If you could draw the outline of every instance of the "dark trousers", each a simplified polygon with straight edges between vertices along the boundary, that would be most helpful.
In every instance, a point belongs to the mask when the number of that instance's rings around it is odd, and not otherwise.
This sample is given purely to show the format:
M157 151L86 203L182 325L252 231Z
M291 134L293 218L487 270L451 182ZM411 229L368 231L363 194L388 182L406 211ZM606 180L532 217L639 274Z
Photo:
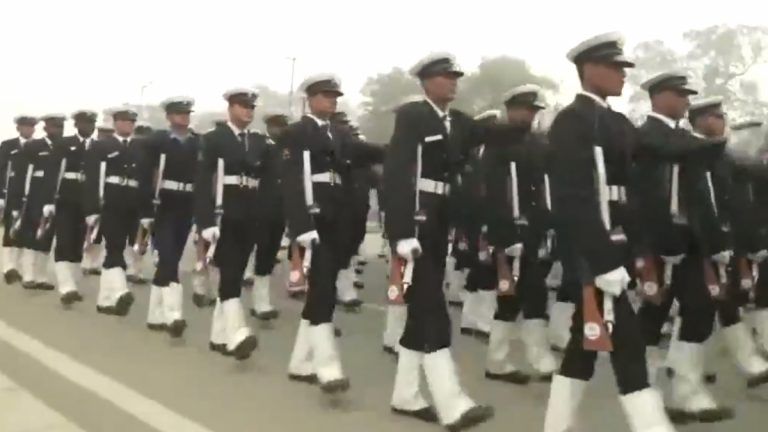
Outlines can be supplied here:
M280 249L282 237L285 229L285 223L283 219L275 218L261 225L258 229L256 244L255 275L260 276L267 276L272 273L277 255Z
M611 337L614 349L611 353L610 357L620 394L624 395L648 388L648 380L645 357L645 345L636 342L642 339L642 331L640 323L625 293L614 300L615 323ZM594 374L597 352L583 350L583 306L579 290L575 313L571 330L571 339L566 349L560 372L563 376L584 381L590 380ZM602 312L602 294L598 289L598 305Z
M759 264L758 271L758 277L755 289L755 305L757 309L764 309L768 308L768 259Z
M41 239L37 239L36 235L42 219L42 206L31 206L30 204L22 218L20 228L16 235L16 240L19 247L45 253L50 253L54 234L54 229L49 229Z
M160 287L167 287L172 282L179 282L178 268L192 226L192 212L188 209L177 210L173 209L165 209L161 207L155 220L153 238L154 246L158 254L158 261L156 270L153 280L154 285Z
M499 296L497 300L497 310L494 319L513 323L517 318L521 308L525 319L547 319L548 290L545 283L545 279L551 266L550 262L540 260L537 255L539 251L535 250L528 253L523 253L522 260L520 264L520 276L516 288L516 295L506 296Z
M302 318L308 320L312 326L331 322L336 302L336 279L339 271L346 266L345 261L347 244L346 227L341 218L332 220L318 217L315 220L315 226L320 238L320 243L313 246L312 254L311 269L309 273L307 298L302 313Z
M447 249L448 225L435 220L421 225L421 230L419 238L422 248L422 254L415 262L413 274L413 283L406 293L405 298L407 305L407 317L405 327L400 342L403 347L415 351L429 353L450 347L451 343L451 324L443 288L443 282Z
M60 201L56 204L55 227L56 244L54 252L54 261L59 262L81 263L83 256L83 246L86 228L85 223L85 216L83 213L81 204L76 202Z
M102 212L101 216L100 229L105 241L105 249L106 253L104 259L103 268L107 269L119 267L123 269L127 269L124 254L125 248L131 238L135 238L136 232L138 225L138 210L127 208L105 208Z
M680 313L681 323L679 339L686 342L697 343L704 343L712 333L716 307L716 303L712 298L706 286L704 278L704 258L698 254L692 254L686 256L681 263L674 267L670 291L660 306L647 302L642 305L639 312L643 328L644 339L647 345L657 346L661 338L661 329L668 316L673 301L673 297L677 299L680 305Z
M469 267L469 271L467 275L465 290L468 292L473 293L479 291L492 291L496 289L498 281L497 269L494 263L481 262L478 260L474 260Z
M253 250L256 240L259 227L255 219L228 218L224 216L221 221L220 231L221 236L217 243L214 260L220 272L219 291L219 297L222 302L231 299L240 297L241 293L243 276L249 257Z

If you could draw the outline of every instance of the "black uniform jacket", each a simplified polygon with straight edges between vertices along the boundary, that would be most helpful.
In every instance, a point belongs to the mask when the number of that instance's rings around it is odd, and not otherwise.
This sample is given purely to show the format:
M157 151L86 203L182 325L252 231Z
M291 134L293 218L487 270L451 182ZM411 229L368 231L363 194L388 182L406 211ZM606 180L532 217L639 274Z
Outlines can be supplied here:
M270 163L269 150L266 135L254 132L246 132L246 143L242 142L229 125L224 124L205 134L198 159L198 169L195 187L196 203L195 218L198 229L203 230L216 224L215 211L216 174L219 158L224 160L224 174L226 179L239 179L241 184L225 184L223 188L223 214L224 218L245 219L252 219L257 222L262 204L260 190L264 177ZM258 181L258 187L249 187L248 183L253 184Z
M326 219L339 218L343 212L348 212L354 201L352 195L344 185L352 182L351 173L352 169L382 162L384 152L382 148L362 142L347 131L334 125L328 125L329 129L322 127L311 117L305 115L297 122L291 124L281 136L279 141L283 152L282 182L284 196L285 214L289 233L292 239L315 229L313 218L306 203L304 191L303 154L304 150L309 150L312 175L332 172L331 177L339 176L341 183L317 182L313 183L313 199L319 210L319 216Z

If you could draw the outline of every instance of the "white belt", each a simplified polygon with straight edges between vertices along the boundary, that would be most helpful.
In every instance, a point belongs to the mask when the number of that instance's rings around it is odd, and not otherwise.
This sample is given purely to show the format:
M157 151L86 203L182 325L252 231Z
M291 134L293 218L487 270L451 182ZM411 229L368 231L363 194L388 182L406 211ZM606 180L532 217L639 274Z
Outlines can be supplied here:
M418 189L422 192L431 193L439 195L448 195L450 192L450 185L447 183L433 180L426 178L419 178L417 185Z
M44 177L44 171L42 170L38 170L40 171L34 171L32 175L34 177L35 177L39 178Z
M319 183L340 184L342 183L341 177L337 172L328 172L313 174L311 177L313 183Z
M179 182L171 180L163 180L161 183L161 189L166 190L182 192L194 192L194 185L191 183L187 183Z
M124 177L116 176L108 176L105 180L106 183L122 186L125 186L134 188L138 188L138 180L129 179Z
M65 179L70 180L83 181L85 176L81 173L77 172L65 172L62 178Z
M609 200L621 203L627 203L627 198L626 189L624 186L610 185L608 186L609 196Z
M255 189L259 187L260 180L250 177L238 175L225 175L223 178L223 184L233 186L239 186L244 188Z

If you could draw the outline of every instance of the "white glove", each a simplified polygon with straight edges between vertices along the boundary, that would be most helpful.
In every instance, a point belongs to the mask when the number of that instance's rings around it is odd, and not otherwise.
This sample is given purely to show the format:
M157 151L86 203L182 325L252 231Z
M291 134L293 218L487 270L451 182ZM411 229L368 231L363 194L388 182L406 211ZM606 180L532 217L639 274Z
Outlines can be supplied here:
M757 263L759 263L763 261L767 258L768 258L768 250L764 249L752 254L748 254L748 258L753 261Z
M726 250L712 256L711 259L717 263L727 265L730 261L733 254L733 252L729 250Z
M86 217L86 224L89 226L94 226L98 221L100 217L100 215L98 214L93 214Z
M212 243L216 241L220 236L220 232L219 227L215 226L207 228L202 231L201 235L206 242Z
M149 229L151 226L154 220L151 218L142 218L140 221L141 225L146 229Z
M605 293L618 297L625 289L630 281L630 277L625 268L622 266L604 274L600 275L595 278L595 285Z
M681 263L685 256L684 254L679 254L681 255L669 256L662 256L662 260L664 261L665 265L677 265Z
M296 238L297 243L306 248L311 246L313 242L318 244L320 240L318 232L315 230L312 231L306 232L302 234Z
M46 217L52 217L55 213L55 205L51 204L45 204L43 208L43 216Z
M407 239L399 240L396 246L396 250L398 255L407 260L412 260L421 254L422 250L421 246L417 238L409 238Z
M518 258L522 255L523 251L523 245L522 243L518 243L510 246L505 249L505 255L513 257Z

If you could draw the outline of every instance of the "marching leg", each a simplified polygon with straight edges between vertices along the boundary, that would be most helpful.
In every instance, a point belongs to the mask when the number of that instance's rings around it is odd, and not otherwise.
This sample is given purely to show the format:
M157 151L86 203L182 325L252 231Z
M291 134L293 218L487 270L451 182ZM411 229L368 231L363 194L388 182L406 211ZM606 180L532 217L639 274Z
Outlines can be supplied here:
M7 285L13 284L22 281L22 277L19 271L19 262L22 250L16 247L2 246L2 261L4 278Z
M35 280L36 276L36 262L37 252L30 249L24 248L22 250L20 263L22 278L22 287L25 289L35 289L37 288Z
M251 294L252 298L253 308L251 311L251 315L262 321L270 321L278 318L279 313L272 304L270 298L270 283L271 279L270 275L255 275L254 277Z
M570 378L559 374L554 376L550 389L550 393L547 405L544 424L544 432L570 432L578 423L577 417L579 406L583 397L588 381L585 380Z
M310 325L309 330L309 339L312 352L314 369L316 374L322 391L329 394L333 394L347 391L350 386L349 380L345 377L343 373L339 354L335 339L333 325L332 323L324 323L317 325Z
M620 399L623 410L626 416L632 432L675 432L674 428L665 414L662 398L654 388L647 388L633 393L622 395Z
M227 342L226 349L233 354L236 360L244 360L249 358L251 354L258 346L258 340L253 334L245 319L245 313L240 298L230 298L232 299L223 300L221 304L224 318Z
M164 315L163 296L162 291L168 287L160 287L154 284L153 284L150 289L147 320L147 328L153 331L166 331L166 320Z
M537 373L539 379L543 381L550 381L557 368L557 364L548 344L546 333L547 322L542 319L524 319L521 334L526 353L526 357L529 363Z
M37 251L35 252L34 279L36 286L36 288L40 290L51 291L55 289L54 285L50 283L48 275L48 266L50 262L50 253Z
M424 400L419 388L421 371L425 353L409 350L401 347L398 351L399 355L394 387L391 402L391 408L394 413L401 415L415 418L430 423L434 423L438 422L438 417L434 409Z
M510 358L511 348L511 338L514 322L497 320L492 322L488 346L485 377L488 379L520 385L528 384L530 380L530 376L520 371L514 364Z
M231 354L227 352L227 347L226 324L224 320L224 315L221 302L217 299L214 303L214 308L211 323L211 330L209 342L209 348L210 350L226 356Z
M300 322L295 341L288 368L288 376L290 380L300 382L311 384L316 384L318 379L315 373L313 364L309 330L311 325L308 320L302 319Z
M168 332L172 338L178 338L182 336L188 324L183 317L182 307L183 303L183 286L178 282L171 282L168 286L160 289L162 297L161 302L162 310L162 314L167 327Z
M386 309L385 328L383 334L383 350L385 353L397 356L400 347L399 342L405 327L407 313L407 309L406 305L396 304L388 304Z
M82 301L82 297L77 288L76 276L79 272L79 264L62 261L54 263L55 274L57 281L59 294L62 305L69 306L78 301Z
M722 333L729 351L739 369L747 377L747 388L753 388L768 383L768 361L760 356L758 352L757 347L746 325L742 321L727 327L723 328Z
M336 281L337 293L337 297L339 304L343 306L344 310L348 312L359 312L362 302L358 297L357 291L354 286L355 275L351 264L339 271Z

